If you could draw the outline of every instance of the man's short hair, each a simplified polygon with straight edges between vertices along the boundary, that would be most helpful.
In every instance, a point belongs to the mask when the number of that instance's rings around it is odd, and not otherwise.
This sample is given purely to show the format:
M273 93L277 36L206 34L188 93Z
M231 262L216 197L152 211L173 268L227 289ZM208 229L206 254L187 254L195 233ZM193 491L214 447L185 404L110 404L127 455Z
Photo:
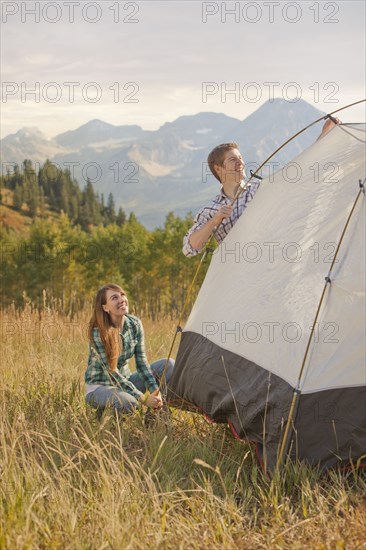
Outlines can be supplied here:
M222 183L213 165L222 165L226 152L232 149L238 149L238 144L234 142L229 143L225 143L217 146L209 153L207 161L210 169L215 178Z

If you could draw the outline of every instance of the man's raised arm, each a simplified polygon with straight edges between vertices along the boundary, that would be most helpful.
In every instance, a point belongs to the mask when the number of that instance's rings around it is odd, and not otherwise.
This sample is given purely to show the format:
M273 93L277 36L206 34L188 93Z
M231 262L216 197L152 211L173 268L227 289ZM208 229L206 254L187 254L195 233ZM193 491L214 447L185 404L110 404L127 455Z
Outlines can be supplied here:
M193 256L200 253L215 229L222 221L224 219L231 216L233 209L232 205L224 205L211 217L206 217L203 212L199 213L194 224L186 234L183 240L183 253L187 256Z

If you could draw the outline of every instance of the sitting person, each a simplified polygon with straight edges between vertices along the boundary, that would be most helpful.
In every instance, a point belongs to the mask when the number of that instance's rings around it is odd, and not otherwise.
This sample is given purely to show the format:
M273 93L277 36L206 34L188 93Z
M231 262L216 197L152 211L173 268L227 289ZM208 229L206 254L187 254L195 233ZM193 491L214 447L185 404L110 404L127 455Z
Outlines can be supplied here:
M158 386L163 374L167 359L162 359L149 365L145 352L143 327L140 319L128 313L128 299L122 288L114 284L107 284L97 291L93 312L89 326L89 350L88 365L85 373L86 393L86 400L92 407L102 410L108 405L121 412L133 412L141 403L152 409L160 409L163 405L162 396ZM164 383L169 383L175 363L171 358L164 374ZM133 355L135 358L136 372L131 373L127 362Z

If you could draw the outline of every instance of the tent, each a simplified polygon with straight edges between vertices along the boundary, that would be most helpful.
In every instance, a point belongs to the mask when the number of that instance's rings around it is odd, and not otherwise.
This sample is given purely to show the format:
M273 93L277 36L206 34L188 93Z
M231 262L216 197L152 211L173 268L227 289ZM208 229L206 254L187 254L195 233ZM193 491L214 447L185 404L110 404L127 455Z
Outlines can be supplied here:
M357 460L366 453L365 282L365 124L341 124L311 146L285 167L263 181L254 199L215 253L182 335L168 397L171 402L204 413L216 422L227 422L238 437L254 442L260 459L266 469L272 472L277 462L280 448L292 457L325 468Z

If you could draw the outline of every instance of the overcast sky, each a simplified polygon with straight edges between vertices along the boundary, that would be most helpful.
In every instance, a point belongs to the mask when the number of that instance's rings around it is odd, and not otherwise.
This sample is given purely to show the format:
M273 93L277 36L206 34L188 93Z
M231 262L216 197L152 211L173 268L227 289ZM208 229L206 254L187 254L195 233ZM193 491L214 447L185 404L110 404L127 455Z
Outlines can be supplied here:
M280 2L276 1L236 2L166 1L122 2L105 0L97 2L80 1L1 2L2 14L2 137L25 126L36 126L51 137L97 118L113 124L137 124L150 131L179 116L205 111L221 112L242 120L274 95L290 101L301 97L327 113L365 96L365 1L318 2L314 1ZM365 121L365 107L361 106L344 112L340 117L345 121Z

